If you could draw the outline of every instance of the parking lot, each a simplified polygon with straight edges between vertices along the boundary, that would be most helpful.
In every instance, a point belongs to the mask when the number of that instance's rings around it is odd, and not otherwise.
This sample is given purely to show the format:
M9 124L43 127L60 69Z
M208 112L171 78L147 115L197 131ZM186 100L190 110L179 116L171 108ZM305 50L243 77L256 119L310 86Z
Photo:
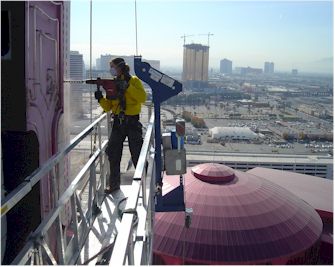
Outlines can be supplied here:
M207 130L214 127L247 127L254 131L257 129L278 129L282 130L283 126L278 124L272 120L244 120L234 119L212 118L204 118L208 129L201 130L194 128L191 123L186 123L186 128L194 130L201 135L201 145L197 144L190 144L186 145L186 149L194 151L201 151L235 152L258 153L283 154L328 154L333 152L333 146L332 142L320 142L304 143L297 140L290 142L285 141L281 136L275 133L263 135L263 138L259 138L260 145L246 141L239 141L225 140L222 144L218 143L211 143L207 142L209 138ZM287 123L287 129L294 128L299 131L305 130L308 134L308 131L317 131L315 122L311 121L303 124L298 122L293 122ZM197 116L207 111L208 113L207 107L197 107L189 106L184 109L187 110L193 110ZM177 114L182 114L182 109L180 106L174 109ZM164 115L170 118L172 114ZM218 110L213 108L213 111Z

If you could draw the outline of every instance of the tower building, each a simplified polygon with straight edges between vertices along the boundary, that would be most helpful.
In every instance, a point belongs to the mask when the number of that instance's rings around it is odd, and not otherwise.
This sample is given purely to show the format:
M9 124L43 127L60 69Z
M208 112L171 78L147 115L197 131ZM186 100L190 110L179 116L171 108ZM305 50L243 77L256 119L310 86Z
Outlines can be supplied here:
M220 73L227 74L232 74L232 61L229 60L225 58L226 59L221 60L220 63Z
M71 105L71 112L72 118L78 118L82 116L83 110L82 103L82 99L83 85L79 83L75 83L71 84L71 93L70 95L71 103L76 103ZM77 51L70 51L70 79L75 81L78 80L83 80L84 78L84 72L85 68L84 66L83 55L81 54Z
M264 74L273 74L274 72L274 63L272 62L265 62L264 65Z
M183 71L182 80L188 85L192 87L196 87L207 83L208 79L209 54L209 46L204 46L200 44L184 44L183 65Z

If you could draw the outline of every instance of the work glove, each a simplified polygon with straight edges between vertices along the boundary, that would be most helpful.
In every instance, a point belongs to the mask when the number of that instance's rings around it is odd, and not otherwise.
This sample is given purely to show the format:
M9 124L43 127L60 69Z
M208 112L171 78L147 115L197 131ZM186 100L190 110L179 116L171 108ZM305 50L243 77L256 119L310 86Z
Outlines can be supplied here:
M103 99L103 96L102 91L98 90L99 91L95 91L94 96L95 94L95 99L99 100L97 101L99 102L102 97Z

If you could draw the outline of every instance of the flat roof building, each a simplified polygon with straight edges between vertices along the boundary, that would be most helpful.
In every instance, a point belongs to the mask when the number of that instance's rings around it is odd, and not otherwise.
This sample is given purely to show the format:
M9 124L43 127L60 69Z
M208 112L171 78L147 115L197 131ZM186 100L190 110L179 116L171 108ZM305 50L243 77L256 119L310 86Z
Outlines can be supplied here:
M263 72L263 70L259 68L243 67L239 67L241 68L236 68L237 71L242 75L255 75L262 74Z
M273 74L274 72L274 63L272 62L265 62L264 65L264 74Z
M116 55L108 54L104 54L106 55L101 55L100 58L96 59L97 69L98 70L105 71L109 73L110 66L109 63L112 59L119 57L123 58L125 60L126 64L128 64L130 68L130 73L131 75L135 75L134 68L134 56ZM148 63L154 68L160 70L160 61L158 60L154 60L142 59L142 61L144 61Z
M227 59L224 59L220 61L220 72L224 74L232 74L232 61L231 61Z
M257 153L259 154L241 153L228 153L205 151L195 151L187 150L187 159L189 167L200 163L213 162L223 164L235 169L244 171L252 169L256 167L263 167L280 170L293 171L297 173L306 174L333 180L333 158L330 156L325 156L297 155L279 154L275 155L271 154L265 154Z
M258 138L258 135L251 130L250 128L246 127L214 127L209 130L209 133L211 137L217 139L238 140L249 140Z

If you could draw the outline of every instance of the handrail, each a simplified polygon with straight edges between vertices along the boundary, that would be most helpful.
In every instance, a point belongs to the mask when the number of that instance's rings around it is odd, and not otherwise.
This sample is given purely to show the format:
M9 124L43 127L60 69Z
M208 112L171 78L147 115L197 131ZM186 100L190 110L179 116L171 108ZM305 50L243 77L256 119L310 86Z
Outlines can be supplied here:
M99 133L99 144L96 150L76 176L63 194L55 201L55 205L32 234L11 264L17 265L30 264L34 265L57 264L81 264L80 255L97 215L95 208L100 208L104 200L104 187L106 155L102 156L107 144L107 140L101 140L100 122L106 117L105 113L73 139L69 146L49 159L44 166L25 179L27 183L36 182L55 166L59 161L97 126ZM128 258L128 264L150 264L152 257L152 231L154 183L153 174L154 156L153 149L154 143L153 134L154 114L150 118L131 186L131 194L128 198L114 245L111 257L110 264L125 264ZM67 243L62 227L61 220L62 212L67 203L71 203L73 235ZM79 186L88 180L89 190L89 205L87 210L83 211L78 195ZM55 229L57 248L52 250L48 241L49 229ZM99 180L96 179L97 161L100 161L100 175ZM89 177L85 176L89 171ZM21 188L27 188L26 184ZM13 193L12 197L18 196ZM136 238L132 239L135 233Z
M70 201L79 186L80 182L84 177L85 173L90 169L102 152L102 149L97 149L89 160L80 171L60 198L57 202L55 208L49 212L47 216L33 233L30 237L30 239L28 242L11 264L15 265L19 265L23 264L27 261L30 256L29 254L33 252L37 243L42 243L43 238L46 236L47 232L56 220L60 214L62 209L67 202ZM107 144L107 139L102 145L103 149Z
M62 195L58 201L55 208L51 211L50 210L49 214L43 221L36 230L37 233L40 233L40 235L44 236L49 228L55 220L58 215L60 214L61 208L64 205L69 201L71 196L74 194L75 190L79 187L79 183L82 178L83 178L85 174L101 153L101 149L97 149L93 155L85 165L80 171L76 177L71 183L67 189ZM107 142L107 140L106 139L103 146L106 146Z
M133 246L132 234L133 230L133 222L138 203L141 190L141 180L142 182L142 187L144 186L146 177L143 178L143 176L147 159L147 156L150 150L150 145L152 140L153 134L154 115L152 114L143 143L138 162L133 179L133 182L131 186L131 190L132 194L129 198L126 205L125 210L134 211L129 213L124 213L120 225L120 229L118 232L115 242L114 248L112 253L110 262L110 266L119 266L124 265L127 256L130 251L128 250L132 250L131 253L134 254ZM128 262L133 265L134 255L129 255L132 259ZM146 201L144 198L143 200L144 204Z
M2 201L1 206L1 217L3 216L10 210L23 198L31 191L34 185L38 182L56 165L81 141L93 131L95 126L99 124L107 116L105 112L104 114L100 116L100 117L87 127L78 135L72 140L68 146L59 152L54 155L45 162L42 166L37 169L31 174L25 178L23 182L15 189L8 194Z

